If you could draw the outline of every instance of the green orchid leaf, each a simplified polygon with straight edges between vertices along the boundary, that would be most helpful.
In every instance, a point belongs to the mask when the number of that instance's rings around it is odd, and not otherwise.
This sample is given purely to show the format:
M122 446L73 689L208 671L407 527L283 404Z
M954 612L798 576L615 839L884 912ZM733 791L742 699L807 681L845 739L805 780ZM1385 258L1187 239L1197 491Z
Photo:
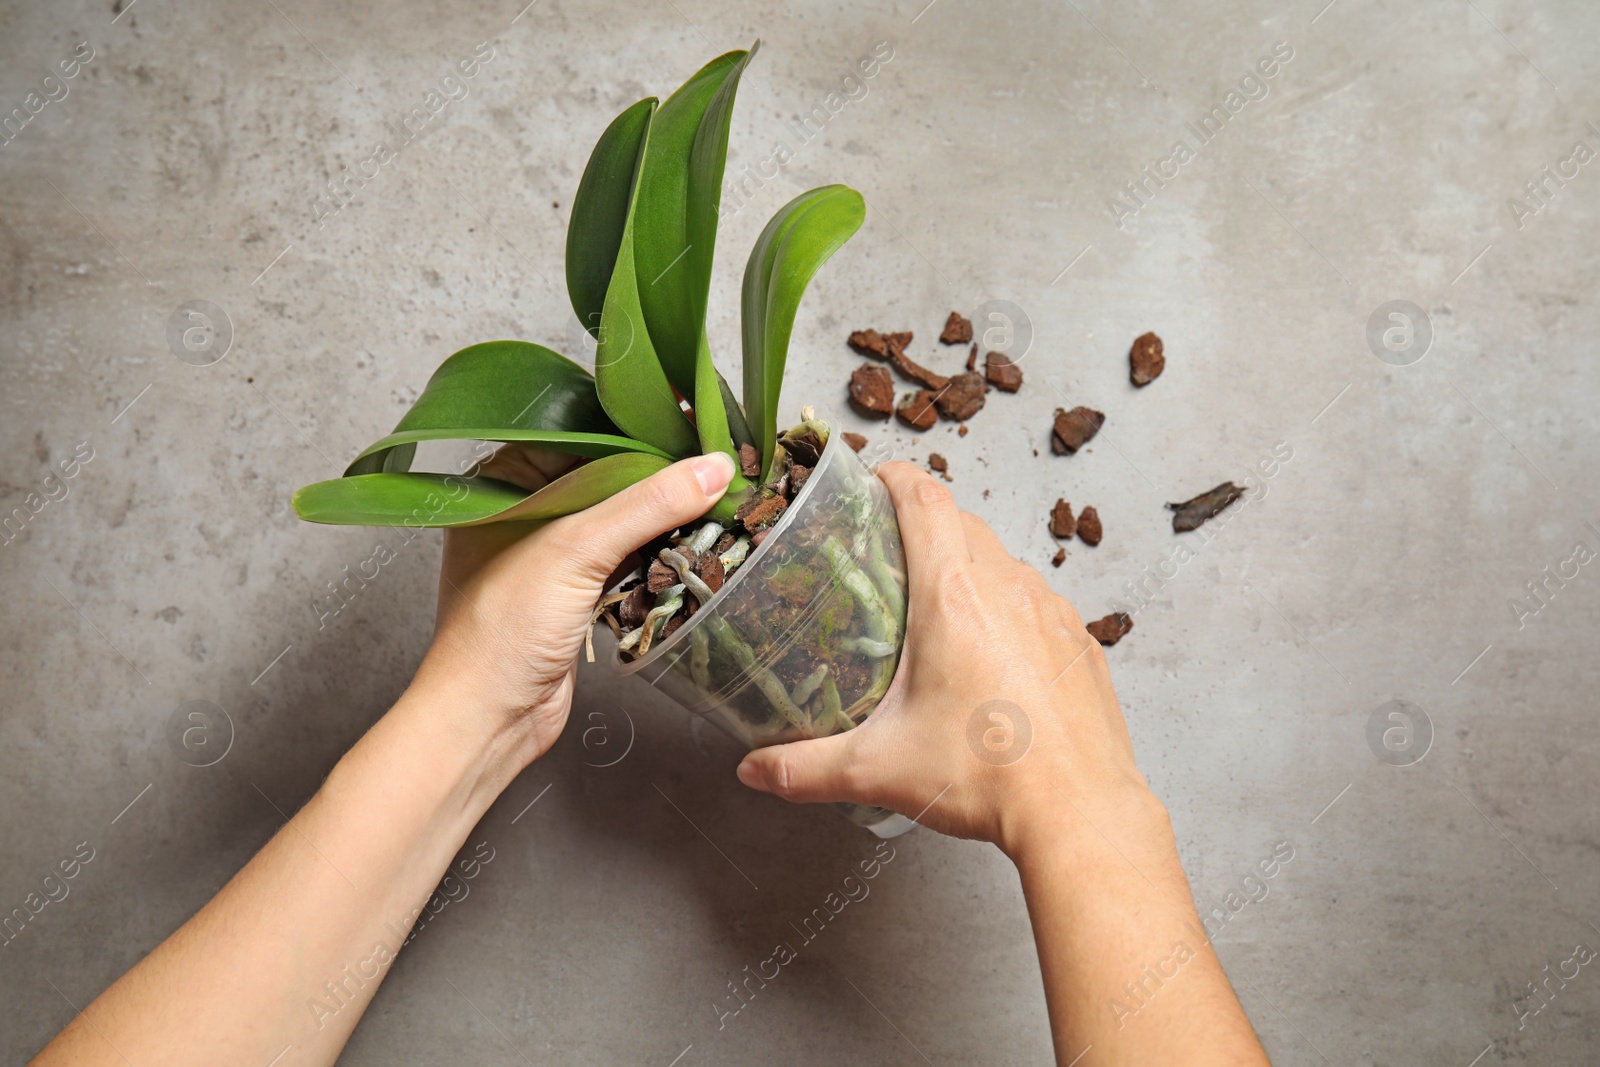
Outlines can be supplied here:
M752 434L743 409L725 378L718 371L717 376L718 386L728 421L730 433L735 445L756 445L755 439Z
M371 473L338 478L306 485L295 491L291 506L303 521L344 525L436 527L474 524L518 505L530 495L512 484L493 479L422 473Z
M709 348L702 333L696 375L696 389L694 407L698 434L703 454L720 451L728 455L734 464L734 475L726 495L742 497L749 484L740 472L740 466L735 441L730 428L730 414L724 399L725 384L712 363Z
M600 332L597 338L595 381L600 402L611 419L630 437L641 440L670 455L680 457L695 454L699 449L696 431L684 413L657 356L641 308L639 286L635 270L633 230L637 220L638 196L634 196L603 307ZM649 130L643 151L648 152Z
M859 193L843 185L830 185L801 194L773 215L752 250L743 280L742 321L745 410L763 457L763 476L769 474L776 442L779 402L792 328L801 298L815 273L859 228L865 218L865 204Z
M510 510L495 517L496 521L512 520L541 522L582 511L613 496L634 484L666 468L673 461L661 457L634 453L610 456L587 463L553 481Z
M589 508L669 465L670 459L637 453L622 453L598 459L579 467L532 494L512 484L490 478L418 473L374 473L328 480L303 487L292 497L297 516L311 522L347 525L435 527L471 526L504 521L542 522Z
M716 451L725 452L737 462L737 455L729 426L728 416L717 382L717 375L706 340L702 334L697 361L693 406L701 451L706 454Z
M633 239L641 305L654 347L669 380L685 397L694 395L697 358L704 329L730 123L739 80L760 42L749 51L728 52L704 66L665 101L653 119L639 173Z
M493 341L470 346L445 359L392 433L366 448L344 473L354 475L407 471L418 441L455 439L535 442L563 452L594 457L625 451L661 452L650 445L625 438L606 415L598 396L594 379L583 367L543 346L521 341Z
M569 296L579 321L592 335L598 337L603 306L625 230L637 163L657 102L655 98L645 98L621 113L606 129L591 154L572 205L566 243L566 274Z

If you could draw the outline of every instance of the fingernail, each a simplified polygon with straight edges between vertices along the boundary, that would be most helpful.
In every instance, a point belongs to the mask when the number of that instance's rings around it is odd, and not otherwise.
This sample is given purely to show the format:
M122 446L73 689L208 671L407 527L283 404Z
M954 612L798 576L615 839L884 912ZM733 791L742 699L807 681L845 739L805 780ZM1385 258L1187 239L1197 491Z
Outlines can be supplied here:
M758 790L766 791L764 777L758 765L752 761L744 760L738 767L736 773L740 781L748 787Z
M721 451L693 458L689 463L704 494L710 498L719 497L726 489L734 475L734 466L731 457Z

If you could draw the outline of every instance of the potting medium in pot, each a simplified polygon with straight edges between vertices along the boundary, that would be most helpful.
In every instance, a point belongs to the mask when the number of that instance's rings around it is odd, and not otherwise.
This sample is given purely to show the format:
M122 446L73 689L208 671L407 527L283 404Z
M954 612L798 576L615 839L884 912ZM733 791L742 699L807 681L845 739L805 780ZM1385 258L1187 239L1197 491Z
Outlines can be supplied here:
M854 728L872 711L889 687L899 661L906 620L907 578L900 532L887 490L837 433L831 433L807 483L760 544L717 593L670 636L635 660L615 660L620 673L637 675L752 748L829 735ZM910 830L913 821L883 809L841 804L847 816L884 838Z

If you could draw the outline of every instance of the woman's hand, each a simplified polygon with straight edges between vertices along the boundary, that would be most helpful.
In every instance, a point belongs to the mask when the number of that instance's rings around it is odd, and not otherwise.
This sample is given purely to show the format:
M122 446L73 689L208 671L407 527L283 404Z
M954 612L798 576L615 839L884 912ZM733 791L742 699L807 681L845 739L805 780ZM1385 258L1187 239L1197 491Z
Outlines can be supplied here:
M1053 593L1038 571L1013 559L982 520L957 510L948 491L915 467L897 462L881 470L896 506L910 577L907 637L897 675L886 697L862 725L846 733L757 750L743 759L738 774L746 784L796 801L847 801L890 808L946 833L996 842L1017 865L1037 942L1058 1064L1103 1067L1154 1063L1267 1067L1267 1061L1231 989L1195 911L1166 813L1138 771L1102 651L1069 603ZM1145 994L1130 993L1143 980Z
M723 494L733 475L732 460L719 453L684 460L584 511L529 530L525 524L507 523L447 530L442 565L435 637L414 684L439 688L469 715L485 716L496 732L508 728L517 759L524 765L547 751L562 731L571 703L576 662L598 598L614 572L639 546L704 514ZM483 465L481 473L534 491L574 466L569 457L506 445Z
M1037 570L1012 558L983 520L957 509L949 491L909 463L890 463L879 471L895 503L911 580L907 637L898 673L887 695L862 726L847 733L758 750L747 756L738 770L742 782L797 802L844 801L891 808L945 833L995 842L1013 856L1028 831L1076 814L1088 822L1162 826L1166 819L1139 772L1102 651L1068 601L1054 594Z

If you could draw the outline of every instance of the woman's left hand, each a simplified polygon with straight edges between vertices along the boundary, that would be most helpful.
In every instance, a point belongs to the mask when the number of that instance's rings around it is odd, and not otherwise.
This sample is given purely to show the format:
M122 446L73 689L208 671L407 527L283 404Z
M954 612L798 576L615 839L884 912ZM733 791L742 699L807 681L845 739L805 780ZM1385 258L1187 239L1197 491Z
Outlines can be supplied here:
M571 704L576 664L598 598L617 569L638 547L703 515L723 494L734 473L729 457L719 453L682 460L585 511L532 528L516 522L446 530L435 637L413 685L434 686L467 714L486 717L496 735L507 729L523 765L547 751L561 733ZM534 491L573 467L571 458L514 445L502 447L479 472Z

